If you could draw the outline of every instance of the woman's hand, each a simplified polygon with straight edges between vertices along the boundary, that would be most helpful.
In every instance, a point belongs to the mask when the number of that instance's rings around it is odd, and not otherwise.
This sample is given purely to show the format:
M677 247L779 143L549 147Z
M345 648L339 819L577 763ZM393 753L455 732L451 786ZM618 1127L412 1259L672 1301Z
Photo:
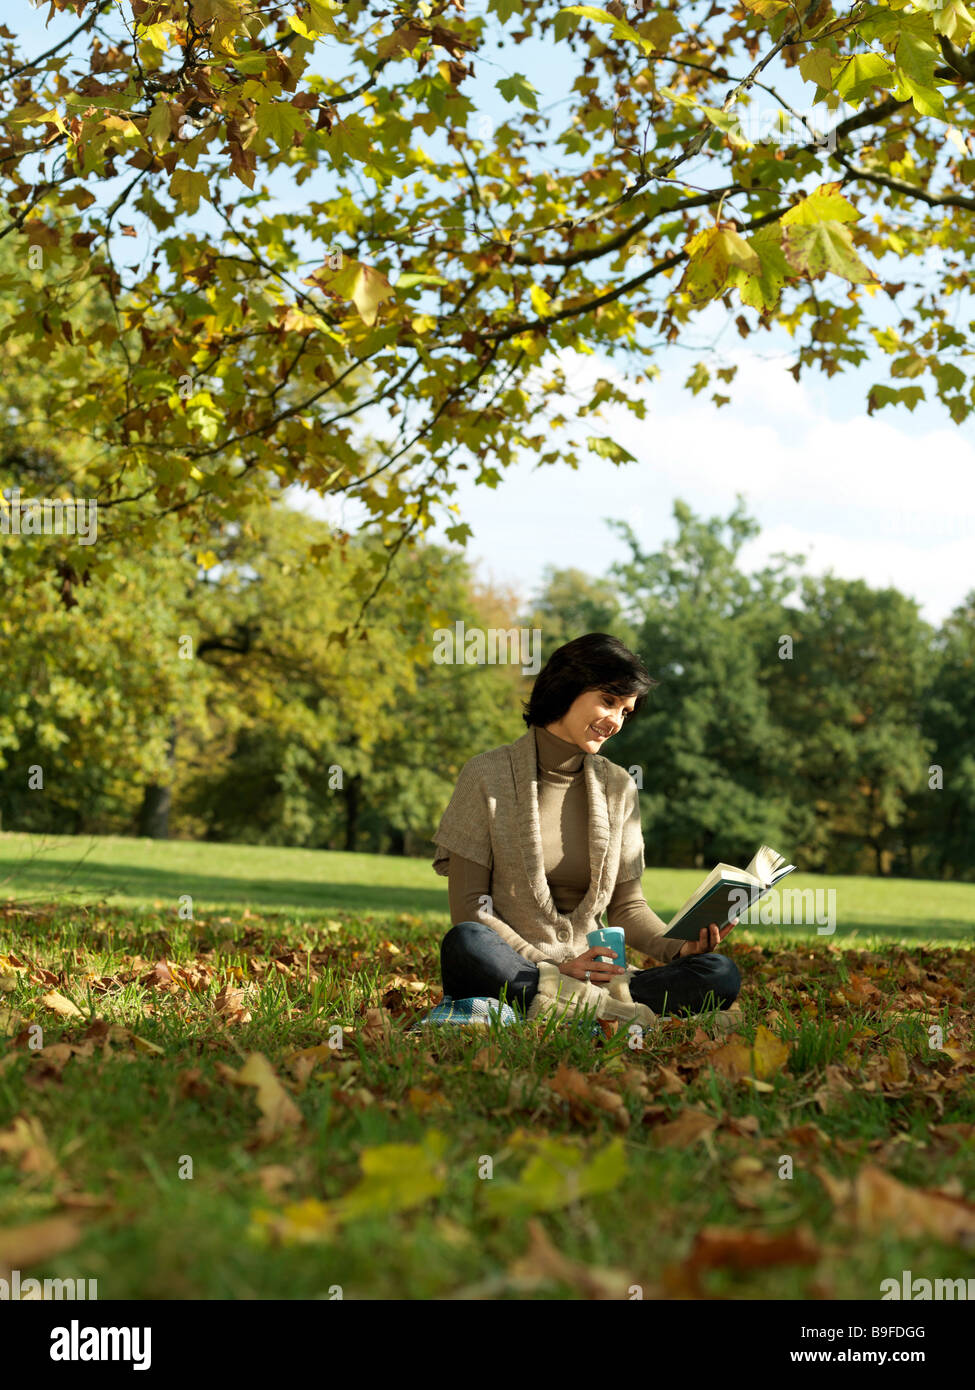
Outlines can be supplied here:
M595 959L600 955L614 956L613 948L602 945L591 948L576 958L562 962L559 966L560 972L581 980L585 980L587 969L590 973L590 982L600 984L607 982L616 975L625 973L624 967L612 962L605 962Z
M709 952L719 946L721 942L739 921L737 917L730 921L725 928L721 930L713 923L706 928L701 929L698 942L686 941L678 952L677 956L686 956Z

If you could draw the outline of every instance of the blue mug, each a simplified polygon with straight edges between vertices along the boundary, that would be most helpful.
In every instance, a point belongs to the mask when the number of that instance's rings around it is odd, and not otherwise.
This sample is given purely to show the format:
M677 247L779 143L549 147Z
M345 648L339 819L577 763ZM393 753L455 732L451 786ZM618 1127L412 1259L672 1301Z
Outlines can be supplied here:
M586 938L589 947L605 946L617 954L596 957L598 960L617 965L625 968L625 936L622 928L606 927L588 933Z

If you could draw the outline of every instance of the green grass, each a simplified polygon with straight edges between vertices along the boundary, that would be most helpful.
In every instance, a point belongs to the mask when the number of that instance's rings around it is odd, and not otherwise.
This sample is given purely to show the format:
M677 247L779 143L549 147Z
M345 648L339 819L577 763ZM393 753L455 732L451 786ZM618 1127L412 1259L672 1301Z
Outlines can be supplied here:
M880 1281L910 1268L917 1277L958 1278L970 1274L972 1248L955 1234L904 1230L899 1203L876 1229L865 1227L836 1185L878 1167L906 1186L971 1198L973 1086L971 950L975 886L840 879L804 883L837 887L837 935L819 938L814 928L740 927L724 946L744 976L736 1032L751 1045L761 1025L789 1050L761 1084L725 1075L715 1058L727 1037L712 1014L659 1024L633 1052L624 1033L593 1037L588 1029L540 1025L404 1032L440 995L438 944L447 926L444 886L427 862L237 846L110 840L82 841L64 840L25 864L33 836L0 838L5 889L34 902L0 911L0 1121L0 1266L10 1234L61 1213L80 1221L78 1236L60 1253L18 1265L23 1275L98 1278L100 1298L327 1298L337 1284L346 1298L592 1298L592 1270L612 1297L702 1296L759 1299L879 1298ZM743 1257L693 1271L696 1234L714 1226L754 1235L808 1231L814 1254L763 1267ZM265 1056L300 1113L300 1121L263 1142L255 1088L231 1080L253 1052ZM622 1099L622 1113L565 1099L554 1082L563 1063ZM696 873L647 872L647 899L666 917L698 881ZM695 1141L660 1143L664 1124L691 1111L711 1116L714 1131ZM215 1007L223 986L242 989L251 1021L231 1023ZM541 1232L561 1254L563 1272L543 1275L528 1253ZM170 989L141 982L158 960L189 972ZM61 1019L41 998L52 989L72 1000L84 1017ZM89 1039L93 1016L131 1031L110 1042ZM177 918L178 896L193 894L194 920ZM70 902L38 906L59 888L80 890ZM942 1026L948 1053L929 1047L931 1023ZM42 1139L17 1147L25 1120ZM791 1180L777 1176L783 1153L795 1164ZM43 1027L43 1049L28 1046L34 1024ZM887 1077L886 1066L907 1068L903 1084ZM302 1071L296 1051L320 1047Z
M0 900L56 901L138 908L169 907L183 894L191 894L196 910L298 911L310 917L342 909L361 912L443 913L446 905L446 880L434 873L430 860L275 847L114 837L73 837L0 833ZM836 890L836 939L855 940L895 936L902 940L935 940L967 944L975 940L975 884L803 874L797 871L787 882L797 889ZM649 869L644 876L645 897L657 913L668 921L702 879L698 870ZM775 940L818 935L815 926L794 930L771 925L755 929Z

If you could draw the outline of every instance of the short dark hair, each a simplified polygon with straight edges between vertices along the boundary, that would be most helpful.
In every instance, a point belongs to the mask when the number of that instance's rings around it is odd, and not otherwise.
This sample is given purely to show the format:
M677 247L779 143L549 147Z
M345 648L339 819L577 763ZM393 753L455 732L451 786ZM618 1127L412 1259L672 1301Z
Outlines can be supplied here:
M633 715L639 710L648 692L660 683L651 676L641 660L618 639L606 633L588 633L565 644L553 652L535 680L529 700L523 703L523 719L528 726L544 727L562 717L580 694L587 690L599 690L625 697L636 695Z

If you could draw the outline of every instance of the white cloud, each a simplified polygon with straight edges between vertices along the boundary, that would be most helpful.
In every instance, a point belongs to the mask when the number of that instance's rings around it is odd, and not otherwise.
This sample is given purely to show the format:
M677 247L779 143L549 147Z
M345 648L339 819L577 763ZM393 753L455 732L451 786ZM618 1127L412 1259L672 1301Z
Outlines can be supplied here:
M601 376L624 381L615 364L596 355L562 354L569 400L548 396L546 412L568 414L567 436L578 442L580 468L556 465L540 468L528 457L502 473L502 482L495 490L475 486L472 473L458 474L455 501L474 533L466 552L489 575L526 593L538 584L546 564L600 574L630 553L602 518L627 519L646 550L674 536L673 502L680 497L702 516L728 515L739 492L763 533L741 551L745 568L758 568L776 551L807 554L806 572L833 572L881 587L892 585L918 600L928 621L939 623L975 584L970 556L975 527L975 446L960 428L936 424L928 429L895 414L867 417L849 389L803 377L798 384L786 369L791 358L762 358L738 344L723 359L739 368L729 387L715 380L696 398L682 388L693 359L646 385L647 417L641 421L620 406L603 406L601 418L571 419ZM585 437L596 434L612 437L638 460L621 467L586 451ZM718 409L709 398L713 389L732 396L731 404ZM313 503L315 513L338 516L334 504ZM356 507L343 507L346 526L354 521ZM538 369L537 381L550 380L550 364ZM639 388L628 382L624 388L633 396ZM430 537L444 539L440 527Z

